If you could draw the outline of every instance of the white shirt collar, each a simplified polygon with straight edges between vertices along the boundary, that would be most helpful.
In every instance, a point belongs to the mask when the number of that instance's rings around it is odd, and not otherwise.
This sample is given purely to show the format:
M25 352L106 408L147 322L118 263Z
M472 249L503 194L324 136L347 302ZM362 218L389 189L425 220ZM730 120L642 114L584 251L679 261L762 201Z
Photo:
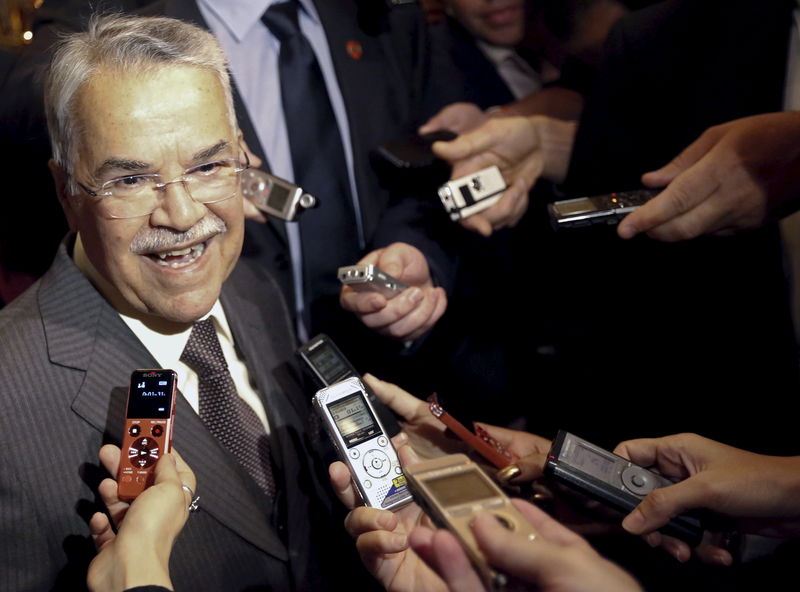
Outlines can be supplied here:
M205 8L216 16L224 25L237 42L241 42L255 25L261 26L261 17L268 7L283 0L227 0L223 1L207 0L197 0ZM296 0L307 15L315 22L319 23L319 17L311 0Z

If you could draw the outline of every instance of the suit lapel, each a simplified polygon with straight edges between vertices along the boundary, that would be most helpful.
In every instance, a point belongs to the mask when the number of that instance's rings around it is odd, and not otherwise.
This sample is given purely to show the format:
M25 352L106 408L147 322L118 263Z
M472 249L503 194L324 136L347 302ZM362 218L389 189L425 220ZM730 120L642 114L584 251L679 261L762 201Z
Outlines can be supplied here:
M133 369L158 367L157 362L134 334L73 264L62 245L51 270L43 279L39 299L51 363L84 370L85 377L72 403L72 410L93 427L104 434L104 440L119 445L127 397L128 379ZM173 443L196 474L202 510L262 550L284 561L288 560L288 554L270 525L268 502L243 469L210 433L183 396L179 393Z

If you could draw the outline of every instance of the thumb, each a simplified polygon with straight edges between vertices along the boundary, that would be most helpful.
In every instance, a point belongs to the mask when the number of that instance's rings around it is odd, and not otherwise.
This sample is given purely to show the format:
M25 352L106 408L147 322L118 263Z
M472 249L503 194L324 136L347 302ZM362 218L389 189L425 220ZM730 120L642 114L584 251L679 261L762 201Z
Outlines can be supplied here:
M702 506L704 493L708 489L701 486L696 478L690 478L670 486L653 490L645 498L622 522L623 528L629 532L638 535L653 532L665 524L673 517L693 508Z
M666 186L679 174L695 164L715 145L718 140L717 133L712 130L708 130L673 159L671 162L657 170L645 173L642 177L643 184L652 188L657 188Z

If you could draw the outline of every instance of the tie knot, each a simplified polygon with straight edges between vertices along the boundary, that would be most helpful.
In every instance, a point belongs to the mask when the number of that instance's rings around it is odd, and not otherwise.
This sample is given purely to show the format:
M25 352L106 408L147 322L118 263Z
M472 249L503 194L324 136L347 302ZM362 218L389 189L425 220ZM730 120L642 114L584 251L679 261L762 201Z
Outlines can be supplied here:
M227 370L227 366L213 321L210 317L196 323L192 328L188 341L181 355L180 360L191 368L200 376L209 376Z
M296 1L288 0L290 1L273 4L266 10L262 16L262 21L273 34L283 43L298 34L299 30L297 10L298 8Z

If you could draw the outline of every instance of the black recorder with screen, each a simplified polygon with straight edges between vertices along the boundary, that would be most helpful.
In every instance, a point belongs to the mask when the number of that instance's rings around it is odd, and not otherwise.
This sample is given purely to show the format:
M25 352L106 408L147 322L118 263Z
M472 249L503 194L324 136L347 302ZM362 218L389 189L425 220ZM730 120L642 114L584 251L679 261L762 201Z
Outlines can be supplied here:
M347 378L354 377L361 379L360 374L331 339L326 334L319 334L297 349L297 353L320 388L330 386ZM367 384L363 384L371 404L388 433L392 437L400 432L400 427L392 411L378 399Z
M558 432L545 463L544 472L556 480L608 506L624 513L628 513L638 506L647 494L654 489L671 485L673 481L562 430ZM699 520L689 515L680 515L673 518L659 530L665 534L682 540L693 546L700 544L704 530Z
M313 400L313 404L335 446L342 461L348 465L354 484L365 505L376 508L390 510L409 503L412 499L396 450L368 400L362 381L354 376L318 391Z

